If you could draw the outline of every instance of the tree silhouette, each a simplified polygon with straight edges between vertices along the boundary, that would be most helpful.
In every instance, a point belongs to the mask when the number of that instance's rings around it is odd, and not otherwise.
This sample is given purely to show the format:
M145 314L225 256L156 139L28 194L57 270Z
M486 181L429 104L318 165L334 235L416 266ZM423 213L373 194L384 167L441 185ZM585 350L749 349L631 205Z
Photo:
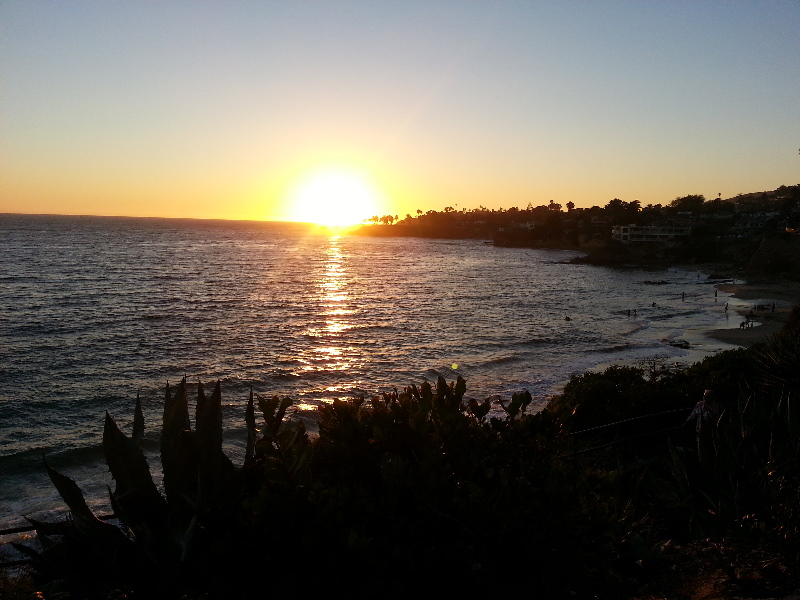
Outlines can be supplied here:
M684 212L701 212L705 198L703 195L693 194L695 195L688 195L684 197L675 198L670 204L670 206L675 208L679 211Z

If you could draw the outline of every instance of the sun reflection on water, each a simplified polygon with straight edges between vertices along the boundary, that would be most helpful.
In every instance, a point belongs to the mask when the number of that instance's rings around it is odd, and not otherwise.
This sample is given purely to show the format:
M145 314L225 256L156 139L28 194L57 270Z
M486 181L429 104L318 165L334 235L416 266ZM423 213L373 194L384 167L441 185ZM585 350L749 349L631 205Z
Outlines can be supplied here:
M355 326L349 317L357 312L349 305L350 295L347 289L348 279L346 269L346 256L341 244L341 235L333 235L328 239L323 256L322 271L317 282L319 315L320 319L317 324L306 331L307 335L317 338L320 343L305 356L303 371L331 370L345 371L355 364L356 357L349 353L343 342L342 335Z

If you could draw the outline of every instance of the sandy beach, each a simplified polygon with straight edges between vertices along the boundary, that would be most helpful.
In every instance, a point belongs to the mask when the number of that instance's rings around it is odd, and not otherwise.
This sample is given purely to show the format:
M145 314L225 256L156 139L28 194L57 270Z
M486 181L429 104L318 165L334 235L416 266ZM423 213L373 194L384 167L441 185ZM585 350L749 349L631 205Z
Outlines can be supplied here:
M793 307L800 302L800 283L789 281L775 281L762 283L720 284L716 286L719 291L732 294L735 299L747 302L747 308L737 308L736 312L741 316L741 323L752 310L753 314L751 318L755 323L753 327L716 329L705 332L706 337L728 344L745 347L762 341L779 332L789 316ZM758 310L759 306L766 307L766 310Z

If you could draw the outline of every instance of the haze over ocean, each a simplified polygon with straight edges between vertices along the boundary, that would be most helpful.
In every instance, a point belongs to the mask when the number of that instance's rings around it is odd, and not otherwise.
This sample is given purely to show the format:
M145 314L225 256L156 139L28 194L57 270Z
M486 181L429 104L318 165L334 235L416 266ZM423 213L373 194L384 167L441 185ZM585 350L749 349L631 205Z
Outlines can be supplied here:
M137 392L143 400L148 452L156 452L164 387L186 375L190 384L221 382L228 450L241 460L244 408L250 388L260 395L289 395L297 400L297 415L311 422L319 403L445 378L465 377L470 397L508 396L527 388L540 405L561 381L603 363L662 357L670 362L686 360L686 351L667 344L683 337L686 331L725 326L724 294L716 300L705 275L692 271L647 272L565 264L576 252L501 248L480 241L340 236L297 224L96 217L2 215L0 224L0 470L2 474L0 525L20 523L20 516L61 507L41 465L41 451L103 504L109 479L99 446L106 409L126 430L130 424ZM655 279L669 282L660 286L643 283Z

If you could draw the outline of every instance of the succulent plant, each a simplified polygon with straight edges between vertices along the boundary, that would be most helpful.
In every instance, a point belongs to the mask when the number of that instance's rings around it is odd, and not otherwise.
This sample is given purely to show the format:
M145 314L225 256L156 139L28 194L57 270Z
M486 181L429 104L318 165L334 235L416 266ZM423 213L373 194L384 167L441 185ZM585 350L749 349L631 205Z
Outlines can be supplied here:
M105 585L124 585L158 595L190 589L200 572L213 564L215 571L237 552L232 551L237 533L241 533L241 509L248 492L268 480L308 479L309 443L302 423L282 424L291 399L258 400L265 418L264 436L258 440L252 390L246 407L247 445L244 465L235 466L222 450L222 420L220 383L208 397L201 383L198 387L194 431L190 423L187 387L185 377L172 393L166 388L160 446L164 494L158 490L140 446L145 429L140 399L136 399L132 435L126 436L107 412L105 417L102 446L116 489L109 489L110 502L120 526L102 521L93 514L77 484L44 461L48 475L71 512L68 521L51 523L30 519L43 545L41 553L20 545L19 549L31 557L35 569L48 580L67 579L85 595L96 595Z

